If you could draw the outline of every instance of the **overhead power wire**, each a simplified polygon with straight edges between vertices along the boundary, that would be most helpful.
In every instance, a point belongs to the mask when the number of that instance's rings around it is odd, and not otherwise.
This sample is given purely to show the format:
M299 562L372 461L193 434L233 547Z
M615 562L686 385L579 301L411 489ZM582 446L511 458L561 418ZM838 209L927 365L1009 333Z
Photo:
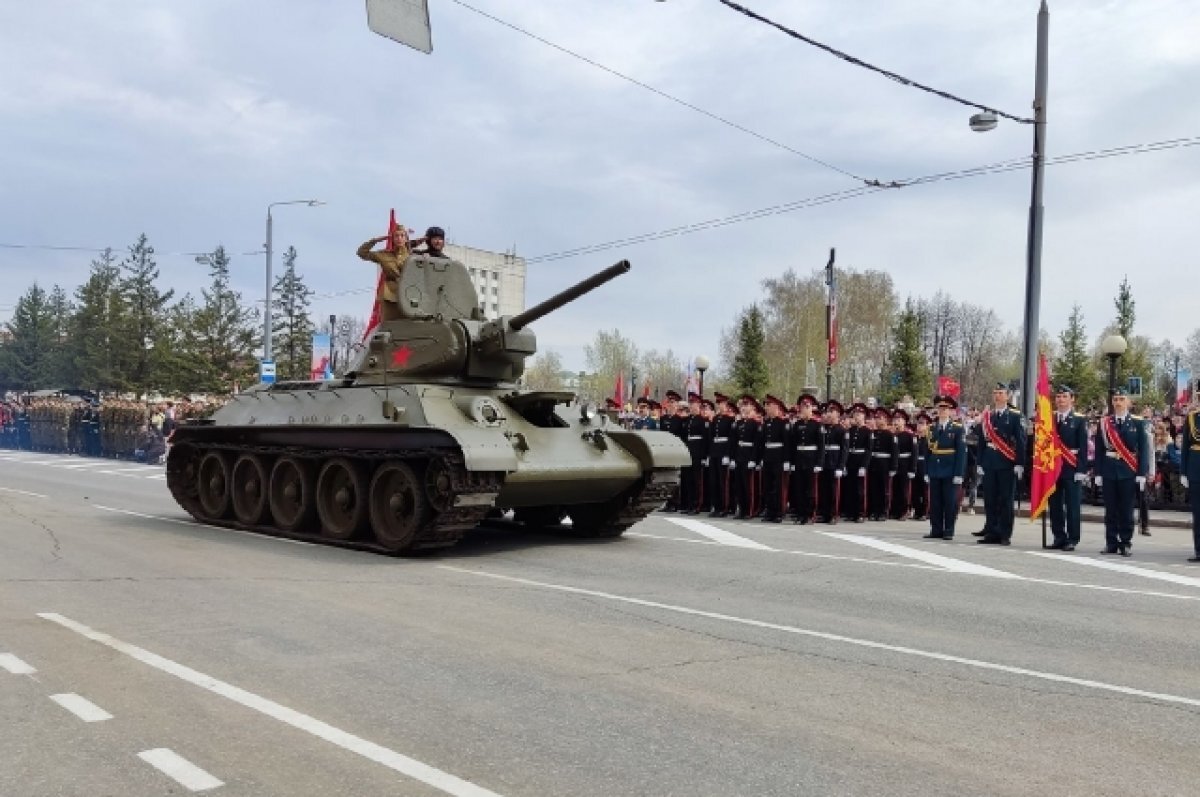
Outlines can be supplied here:
M1033 119L1014 115L983 104L962 98L948 92L931 87L891 71L880 68L828 45L824 44L768 18L732 0L716 0L721 4L754 20L772 27L791 37L822 50L836 57L855 65L883 75L903 85L912 87L963 105L992 113L1018 123L1033 124Z
M738 123L670 94L651 85L616 70L475 7L461 0L450 0L458 5L496 23L594 67L676 104L703 115L724 125L855 180L867 184L871 181L850 171L802 151Z

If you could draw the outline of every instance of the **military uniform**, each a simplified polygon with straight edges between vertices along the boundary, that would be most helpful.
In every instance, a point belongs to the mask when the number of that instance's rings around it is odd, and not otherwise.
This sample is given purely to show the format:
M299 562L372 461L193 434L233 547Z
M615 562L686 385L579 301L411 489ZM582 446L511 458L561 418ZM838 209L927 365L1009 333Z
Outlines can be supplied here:
M896 472L897 454L894 437L889 428L877 428L869 432L867 447L869 453L867 481L867 517L873 521L883 521L888 513L891 494L891 481ZM886 424L890 417L887 409L877 409L876 414L877 422Z
M712 508L710 516L718 517L730 514L734 510L731 481L733 458L733 430L737 420L730 410L731 406L727 397L717 392L716 396L718 403L723 403L723 412L712 421L708 459L709 461L707 486Z
M694 411L691 415L683 419L684 441L691 456L691 466L681 469L680 498L680 511L698 515L704 500L704 464L709 455L710 422L703 417L699 411ZM699 395L689 395L689 402L694 397L696 410L700 409Z
M1058 436L1062 449L1062 463L1055 490L1049 497L1049 507L1050 523L1054 540L1053 547L1073 549L1080 542L1081 516L1081 481L1086 478L1088 439L1086 418L1070 409L1067 413L1055 412L1055 422ZM1057 393L1073 393L1070 388L1059 387Z
M790 444L790 510L797 523L806 524L815 518L817 510L818 479L823 470L823 462L825 457L826 429L817 418L796 418L791 425ZM817 403L815 397L805 393L797 399L797 404L807 404L815 408Z
M977 449L977 462L983 473L983 489L986 517L981 543L1009 545L1014 524L1014 506L1016 482L1023 471L1026 458L1027 439L1022 417L1017 410L1007 406L1002 409L991 408L980 416Z
M385 250L372 252L372 247L381 239L373 239L365 242L358 248L357 254L361 259L378 264L382 272L377 298L381 322L400 319L396 287L409 256L409 249L407 244L399 246L396 251Z
M1127 412L1124 416L1106 415L1102 417L1095 441L1095 450L1092 468L1102 487L1105 509L1106 553L1130 554L1134 523L1134 514L1137 490L1144 487L1151 455L1143 420Z
M894 519L906 520L913 503L914 483L916 476L916 442L912 431L906 427L900 430L893 429L893 436L896 455L894 474L891 487L891 503L889 507L889 516ZM909 417L905 411L897 409L893 415L893 421L898 418L907 423Z
M961 502L961 486L964 480L967 457L966 432L961 423L952 419L943 422L939 419L930 427L927 437L929 454L925 464L929 489L929 507L930 529L928 538L950 540L954 537L956 521ZM935 401L953 409L958 406L952 397L942 396Z
M927 413L923 412L917 416L918 425L914 434L915 450L914 456L915 466L914 485L911 498L912 515L914 520L922 521L928 518L929 509L930 487L927 478L927 463L930 452L929 428L932 420Z
M761 422L755 417L742 417L736 427L733 440L734 446L733 476L735 484L736 502L736 518L747 519L755 516L761 504L761 496L759 492L758 470L762 459ZM756 411L761 409L754 397L743 397L743 401L751 402Z
M1180 470L1184 485L1188 491L1193 520L1193 533L1194 555L1189 561L1200 562L1200 411L1193 410L1188 415L1183 425Z
M789 425L784 414L787 407L777 398L768 394L764 401L765 406L773 405L782 413L777 417L768 417L762 422L761 437L762 443L761 478L763 496L764 522L781 522L785 506L785 482L790 473L789 444Z
M855 522L862 522L867 514L867 470L870 457L871 430L860 424L852 422L851 426L844 431L847 449L845 463L846 478L842 485L841 507L842 517ZM852 413L864 413L868 410L863 404L856 404L851 409Z

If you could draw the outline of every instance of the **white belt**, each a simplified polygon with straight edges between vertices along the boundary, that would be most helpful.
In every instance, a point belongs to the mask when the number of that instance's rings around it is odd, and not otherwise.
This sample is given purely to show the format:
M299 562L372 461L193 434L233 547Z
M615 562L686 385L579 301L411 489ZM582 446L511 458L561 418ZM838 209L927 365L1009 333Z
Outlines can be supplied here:
M836 445L832 445L830 446L826 446L825 450L828 452L829 451L838 451L840 450L840 446Z
M1107 457L1110 458L1120 459L1120 455L1117 452L1109 451L1105 452Z
M784 443L780 442L768 442L764 444L766 448L779 448L783 447Z
M867 453L865 449L848 449L848 453L853 454L860 454Z
M878 458L890 458L892 455L888 453L878 452L873 452L871 457Z
M701 440L705 439L704 436L690 436L686 439L691 440Z
M713 440L714 443L719 443L728 442L729 438L727 437L714 437Z
M898 456L900 458L907 458L911 457L911 452L907 452L909 453L899 453Z
M796 450L801 451L814 451L818 450L818 446L814 445L799 445L801 446L796 446Z
M739 442L739 446L746 447L751 447L755 445L755 443L753 442Z

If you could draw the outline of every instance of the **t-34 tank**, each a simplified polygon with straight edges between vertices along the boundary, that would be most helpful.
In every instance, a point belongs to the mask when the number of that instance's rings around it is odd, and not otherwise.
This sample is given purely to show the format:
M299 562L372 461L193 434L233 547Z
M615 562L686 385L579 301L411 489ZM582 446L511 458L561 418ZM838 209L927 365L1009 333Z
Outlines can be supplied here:
M630 269L624 260L518 315L492 321L484 320L468 270L455 260L412 255L397 283L398 317L383 322L371 336L355 370L339 381L262 384L238 395L210 419L176 428L167 464L167 483L178 504L202 522L397 552L452 545L491 512L513 509L515 519L529 525L547 526L569 518L576 535L616 537L661 503L678 483L680 467L691 464L687 449L673 434L624 430L570 392L528 391L516 387L527 358L536 352L536 340L529 324Z

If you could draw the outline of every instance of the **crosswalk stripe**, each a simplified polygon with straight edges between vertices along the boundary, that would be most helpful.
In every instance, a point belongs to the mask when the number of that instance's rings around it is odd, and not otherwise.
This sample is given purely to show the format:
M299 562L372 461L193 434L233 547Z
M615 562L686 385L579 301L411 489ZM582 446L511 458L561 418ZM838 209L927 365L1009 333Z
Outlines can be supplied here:
M732 533L713 525L697 520L686 518L674 518L668 517L664 519L671 523L702 535L716 542L729 546L760 550L774 550L770 547Z
M1192 587L1200 587L1200 578L1186 576L1125 564L1084 557L1076 557L1036 551L1027 551L1031 555L1087 566L1149 578Z
M870 537L832 532L818 532L826 536L862 545L941 567L951 571L998 578L1011 579L1021 578L1014 574L981 565L926 551L907 547Z

